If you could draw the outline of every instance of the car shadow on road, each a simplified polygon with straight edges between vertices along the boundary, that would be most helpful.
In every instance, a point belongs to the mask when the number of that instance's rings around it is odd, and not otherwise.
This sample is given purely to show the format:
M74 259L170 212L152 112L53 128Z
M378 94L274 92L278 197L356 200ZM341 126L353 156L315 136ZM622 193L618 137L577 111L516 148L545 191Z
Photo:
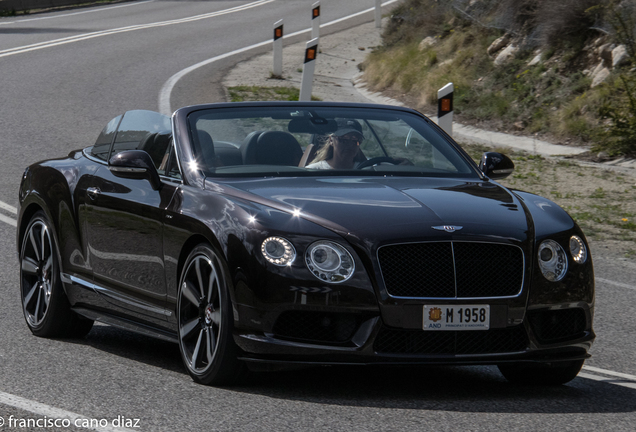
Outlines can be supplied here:
M175 372L182 372L185 378L189 378L184 368L177 344L157 339L107 325L95 325L84 339L63 339L66 342L84 345L112 355L168 370Z
M342 367L324 367L295 371L253 374L244 385L233 390L254 394L259 394L274 398L347 406L484 413L623 413L636 411L636 390L578 377L570 383L560 386L519 386L508 383L500 374L496 366L477 366L463 367L453 366L407 367L346 366Z
M288 371L266 372L253 372L239 385L221 388L201 387L200 392L216 398L219 391L263 396L276 399L342 406L486 413L627 413L636 412L636 390L579 377L564 386L519 386L508 383L494 366L431 366L417 367L363 366L327 366ZM190 385L191 381L183 365L177 345L109 326L96 326L85 339L67 341L88 346L113 355L182 374L184 385Z

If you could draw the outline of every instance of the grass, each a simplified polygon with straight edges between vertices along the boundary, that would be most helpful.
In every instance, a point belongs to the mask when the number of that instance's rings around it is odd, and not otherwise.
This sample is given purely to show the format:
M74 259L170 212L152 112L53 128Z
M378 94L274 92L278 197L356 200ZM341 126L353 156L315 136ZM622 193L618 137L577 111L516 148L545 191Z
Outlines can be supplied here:
M600 168L578 166L574 161L560 159L546 158L521 152L504 151L515 163L515 173L499 182L508 187L529 192L549 198L562 207L578 222L588 238L601 241L614 240L634 242L636 238L636 178ZM493 151L485 146L462 145L477 162L483 151ZM636 255L635 251L630 254Z
M254 101L298 101L299 97L299 89L291 87L271 87L249 86L236 86L234 87L229 87L228 90L231 102ZM317 101L322 100L312 95L312 100Z
M548 134L560 140L569 140L579 142L591 142L601 122L599 107L611 98L616 79L610 78L606 84L590 90L591 79L576 68L562 67L573 54L566 52L544 52L543 62L533 66L528 66L529 61L537 54L531 50L519 52L514 60L500 66L495 66L493 60L486 53L488 46L500 33L494 30L470 26L437 35L437 43L420 51L418 47L420 39L377 49L369 56L364 65L365 79L375 91L389 91L406 96L410 106L425 112L435 109L437 102L437 90L449 82L453 82L455 89L455 112L464 120L490 122L495 128L510 129L514 123L522 126L523 134Z

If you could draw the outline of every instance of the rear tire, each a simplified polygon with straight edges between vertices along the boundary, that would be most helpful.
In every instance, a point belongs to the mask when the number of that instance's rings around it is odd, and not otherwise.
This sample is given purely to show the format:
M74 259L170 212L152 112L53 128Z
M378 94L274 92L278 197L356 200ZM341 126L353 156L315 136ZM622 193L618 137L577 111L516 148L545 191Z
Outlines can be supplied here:
M55 236L50 223L45 213L40 210L34 214L25 232L20 251L21 302L26 322L30 330L34 335L42 337L84 337L91 329L94 321L78 316L71 308L61 283L58 250Z
M554 366L550 365L519 363L506 363L498 365L499 370L506 379L513 384L530 385L541 385L554 386L564 384L574 379L580 371L584 363L584 360L576 360L578 361L560 362L556 363Z
M202 244L194 248L186 260L180 281L177 310L179 346L183 362L194 381L202 384L219 386L237 384L245 375L247 370L245 364L237 359L238 349L233 339L233 317L224 262L220 254L208 245Z

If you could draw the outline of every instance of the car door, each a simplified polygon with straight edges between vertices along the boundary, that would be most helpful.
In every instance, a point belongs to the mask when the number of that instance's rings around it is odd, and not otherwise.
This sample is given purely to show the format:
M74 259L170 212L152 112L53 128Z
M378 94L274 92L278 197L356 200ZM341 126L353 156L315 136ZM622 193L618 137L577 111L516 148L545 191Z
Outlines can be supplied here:
M171 313L166 308L166 288L163 253L163 223L165 212L176 190L175 185L162 183L156 191L148 180L118 177L108 166L103 164L95 174L87 191L88 214L86 227L89 257L93 272L94 289L106 299L118 313L132 316L137 319L158 324L164 323ZM157 113L146 111L129 111L124 115L113 143L110 158L122 150L146 150L159 168L170 141L169 119Z

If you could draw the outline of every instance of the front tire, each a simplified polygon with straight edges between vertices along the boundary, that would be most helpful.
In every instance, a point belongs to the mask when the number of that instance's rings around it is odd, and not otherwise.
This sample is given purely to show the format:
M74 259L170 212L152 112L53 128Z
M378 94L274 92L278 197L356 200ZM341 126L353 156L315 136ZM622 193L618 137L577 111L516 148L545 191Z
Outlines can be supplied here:
M561 362L551 365L541 365L518 363L506 363L498 365L499 370L506 379L513 384L530 385L543 385L554 386L564 384L574 379L580 371L584 363L584 360L576 360L578 361Z
M230 385L236 383L246 372L245 364L237 359L238 349L234 342L232 334L233 322L225 266L220 255L208 245L203 244L195 247L186 260L180 281L177 308L179 346L183 362L194 381L206 385Z
M61 284L58 251L55 236L45 212L41 211L36 212L30 221L22 241L20 256L21 301L25 319L30 330L34 335L44 337L83 337L92 329L93 321L81 317L72 311Z

